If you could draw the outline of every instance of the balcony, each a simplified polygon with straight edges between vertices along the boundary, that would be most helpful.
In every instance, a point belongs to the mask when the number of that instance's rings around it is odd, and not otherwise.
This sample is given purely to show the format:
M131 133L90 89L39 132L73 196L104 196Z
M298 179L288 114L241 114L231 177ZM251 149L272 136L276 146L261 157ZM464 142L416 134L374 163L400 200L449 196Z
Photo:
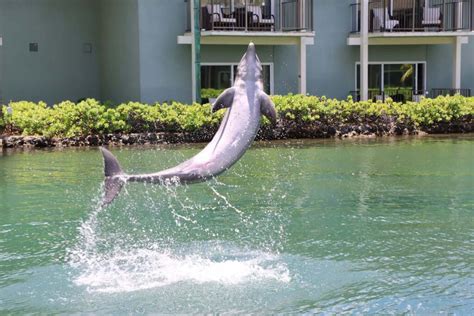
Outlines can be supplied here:
M241 34L250 33L253 35L260 33L265 33L269 35L296 33L313 33L313 0L269 0L265 1L261 0L201 0L200 24L202 33L228 34L237 33ZM187 32L191 31L190 6L188 0L186 5L187 9Z
M441 35L449 33L468 33L474 31L474 0L376 0L369 2L369 34L380 33L389 34L394 37L403 35L403 33L423 35L423 33L433 35ZM360 3L351 4L352 16L352 28L351 33L356 34L360 32L360 11L361 7Z

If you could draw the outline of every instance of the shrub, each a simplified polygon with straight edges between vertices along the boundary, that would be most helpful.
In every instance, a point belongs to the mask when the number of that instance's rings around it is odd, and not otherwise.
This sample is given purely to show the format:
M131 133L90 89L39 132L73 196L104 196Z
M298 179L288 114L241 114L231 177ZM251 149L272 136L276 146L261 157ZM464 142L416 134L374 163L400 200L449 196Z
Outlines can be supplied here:
M11 102L10 105L13 109L13 114L9 117L4 106L0 120L0 128L8 123L14 131L27 135L38 135L64 137L110 133L162 132L196 132L216 129L225 111L212 112L209 104L202 105L198 104L187 105L178 102L148 105L135 102L120 104L116 108L104 105L93 99L88 99L75 104L68 100L49 108L45 103L19 102ZM399 123L425 127L462 118L472 119L474 112L474 97L467 98L461 96L445 97L441 96L435 99L423 99L420 103L410 102L404 104L388 99L384 102L356 102L350 97L346 100L331 99L324 97L297 95L272 96L282 123L296 123L300 126L307 126L316 121L322 121L333 126L353 122L366 122L387 116ZM266 119L263 124L269 124Z
M201 97L202 99L217 98L224 90L225 89L220 89L204 88L206 89L201 89Z

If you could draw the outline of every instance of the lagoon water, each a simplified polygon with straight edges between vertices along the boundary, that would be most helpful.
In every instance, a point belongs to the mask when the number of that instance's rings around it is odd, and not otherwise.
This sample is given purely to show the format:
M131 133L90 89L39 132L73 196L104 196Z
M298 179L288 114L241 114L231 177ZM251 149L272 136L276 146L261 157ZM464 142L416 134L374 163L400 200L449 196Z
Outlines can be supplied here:
M228 172L208 183L169 188L130 183L111 207L103 210L97 208L102 178L102 160L98 149L4 151L0 156L0 313L96 313L105 314L223 312L235 313L315 313L408 314L423 315L435 313L465 315L474 313L474 139L473 135L412 138L394 138L359 140L325 140L258 143ZM172 166L197 152L203 145L117 148L113 149L126 171L149 172Z

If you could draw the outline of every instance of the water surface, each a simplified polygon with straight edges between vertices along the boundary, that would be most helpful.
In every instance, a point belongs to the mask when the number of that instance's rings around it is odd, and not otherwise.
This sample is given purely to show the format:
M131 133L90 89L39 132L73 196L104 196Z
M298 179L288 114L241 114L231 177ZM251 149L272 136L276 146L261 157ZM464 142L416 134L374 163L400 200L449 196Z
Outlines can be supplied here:
M0 156L0 313L169 313L214 312L250 313L295 313L431 314L435 313L472 314L474 307L474 136L444 136L440 137L301 141L258 143L228 172L208 183L168 188L135 183L129 184L112 206L104 210L96 208L102 179L102 160L98 149L4 151ZM204 145L117 148L112 149L128 172L151 172L175 165L198 152Z

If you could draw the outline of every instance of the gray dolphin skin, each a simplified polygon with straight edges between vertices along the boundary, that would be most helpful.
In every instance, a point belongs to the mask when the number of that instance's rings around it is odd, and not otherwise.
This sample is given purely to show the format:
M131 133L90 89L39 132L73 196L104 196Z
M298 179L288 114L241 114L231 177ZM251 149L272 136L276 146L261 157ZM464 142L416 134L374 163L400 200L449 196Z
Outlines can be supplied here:
M239 64L233 87L225 90L217 99L211 108L213 112L223 108L228 108L217 132L209 144L198 154L176 166L156 173L132 175L124 173L117 159L106 148L101 148L104 160L105 178L105 191L102 201L102 207L110 204L118 194L125 182L140 182L153 183L165 185L170 184L185 184L205 181L224 172L240 159L252 143L259 129L261 115L265 116L275 125L277 114L273 103L267 94L263 91L262 67L256 52L255 44L250 43L246 52Z

